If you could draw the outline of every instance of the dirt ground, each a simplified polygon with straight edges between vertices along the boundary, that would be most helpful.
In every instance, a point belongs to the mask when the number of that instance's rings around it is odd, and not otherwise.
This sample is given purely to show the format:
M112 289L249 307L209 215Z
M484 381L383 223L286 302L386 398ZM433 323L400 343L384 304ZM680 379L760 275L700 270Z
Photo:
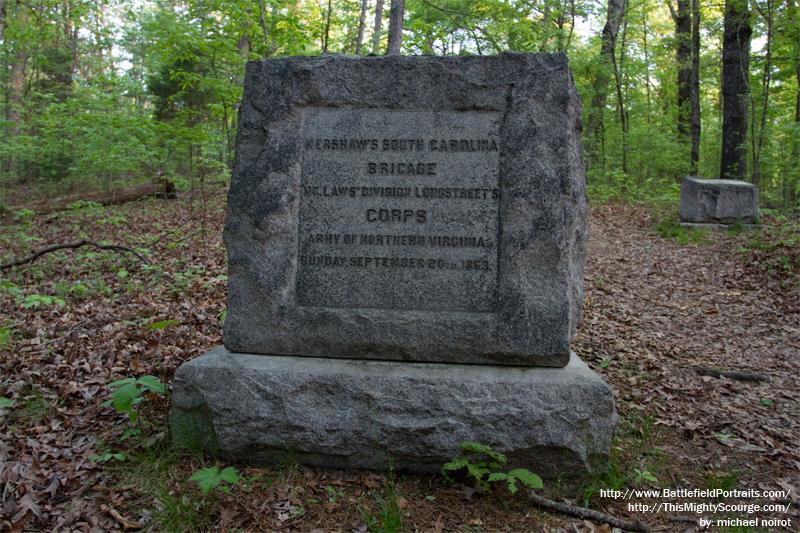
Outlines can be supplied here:
M32 263L0 271L0 439L0 531L104 531L116 529L174 531L612 531L609 526L538 509L523 493L512 496L501 488L483 494L441 478L382 473L326 471L288 464L276 469L241 469L242 482L204 496L190 476L200 468L225 465L210 458L174 453L164 443L164 421L169 408L169 395L145 394L136 426L105 402L110 396L108 382L131 376L154 375L168 385L177 366L221 342L221 320L225 305L225 256L221 241L224 193L202 202L153 199L110 208L87 206L45 216L26 216L0 227L0 263L48 245L85 239L123 245L135 252L84 247L47 254ZM697 518L771 517L792 522L770 529L799 530L800 437L800 277L794 240L780 241L771 231L688 233L661 222L672 214L651 208L608 203L592 206L583 319L574 346L579 355L612 384L621 417L609 472L573 487L547 481L541 493L555 500L604 511L624 519L638 518L654 531L697 530ZM783 490L785 496L734 501L785 506L789 509L754 513L727 511L711 515L664 508L652 512L636 512L628 505L676 502L679 498L607 498L599 491L660 488Z

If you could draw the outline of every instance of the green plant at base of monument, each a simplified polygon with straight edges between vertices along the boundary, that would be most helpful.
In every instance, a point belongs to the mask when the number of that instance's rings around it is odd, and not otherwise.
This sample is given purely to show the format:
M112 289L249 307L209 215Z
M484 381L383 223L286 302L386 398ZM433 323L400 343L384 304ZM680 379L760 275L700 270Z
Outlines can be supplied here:
M513 494L518 491L517 481L531 489L543 489L543 481L539 476L522 467L505 472L500 470L507 462L507 457L503 454L494 450L489 446L475 442L464 442L460 444L461 450L467 454L472 454L473 457L463 457L457 458L443 465L442 470L443 476L449 481L453 481L447 472L466 471L468 477L473 479L476 485L484 489L488 489L492 483L505 482L508 490Z
M615 437L607 468L582 482L583 502L585 507L590 507L591 500L600 494L602 489L609 489L622 492L626 487L650 484L657 486L659 481L656 473L663 469L664 458L659 450L658 445L662 438L655 423L654 416L643 411L632 410L620 420L619 430Z
M151 375L147 375L139 378L130 377L118 380L108 384L108 386L112 391L111 398L102 404L103 407L113 406L118 413L127 415L132 424L136 424L139 418L139 412L135 407L144 400L147 394L164 395L166 391L164 385L157 377Z
M740 471L718 470L710 469L705 472L704 477L703 488L711 490L714 489L719 489L728 491L733 489L738 486L741 475Z
M196 490L189 490L186 473L183 467L185 455L173 449L165 442L159 442L152 447L130 456L124 462L112 461L104 465L104 471L113 476L117 486L130 486L155 503L152 514L152 521L148 526L150 530L157 531L204 532L213 530L216 521L218 502L214 496L204 497Z
M150 448L164 437L164 432L153 432L153 425L141 417L138 407L148 396L163 396L166 392L165 386L157 377L149 375L137 378L131 377L120 379L107 385L111 390L111 398L102 403L103 407L113 406L116 412L128 416L128 425L119 437L120 443L129 439L133 440L133 446L129 448L128 453L124 453L117 450L107 450L108 453L97 455L95 462L104 462L114 459L119 460L119 454L129 457L133 448Z
M362 507L361 510L362 517L370 533L395 533L403 530L402 517L402 510L399 502L401 497L397 489L393 468L390 468L389 473L381 491L371 493L374 501L378 508L376 513L371 509L367 507Z
M108 462L113 460L123 462L129 457L123 452L103 452L105 453L95 454L89 457L90 460L97 463L103 463Z
M227 494L230 494L230 486L236 486L243 478L235 467L227 467L221 470L215 466L196 471L190 478L191 481L195 481L204 495L208 495L212 490L217 489Z

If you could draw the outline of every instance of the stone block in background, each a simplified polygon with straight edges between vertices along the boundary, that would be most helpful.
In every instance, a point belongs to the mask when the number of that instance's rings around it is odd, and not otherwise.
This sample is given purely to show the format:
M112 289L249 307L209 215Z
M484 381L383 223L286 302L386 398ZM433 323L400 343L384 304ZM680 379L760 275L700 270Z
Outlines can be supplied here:
M688 176L683 179L681 186L681 194L679 214L681 222L689 224L699 224L726 225L738 223L743 224L754 224L758 222L758 190L756 186L747 182L731 180L711 180Z

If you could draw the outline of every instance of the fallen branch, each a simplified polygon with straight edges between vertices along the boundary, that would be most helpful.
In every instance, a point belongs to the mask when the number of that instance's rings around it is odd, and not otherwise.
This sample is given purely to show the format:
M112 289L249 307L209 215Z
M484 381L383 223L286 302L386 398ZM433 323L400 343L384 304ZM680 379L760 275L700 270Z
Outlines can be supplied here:
M602 512L555 501L548 499L537 494L533 491L529 489L528 493L530 498L540 507L578 518L587 519L600 523L606 523L614 527L629 531L645 533L649 532L649 528L639 520L631 521L627 521Z
M101 478L101 474L96 474L88 479L85 483L71 494L70 497L74 499L80 498L87 492L91 489L99 482Z
M56 244L40 249L28 256L6 263L0 264L0 270L6 270L16 266L20 266L34 261L42 256L55 251L67 249L76 249L85 246L91 246L99 249L116 251L122 253L128 253L134 256L146 264L150 264L148 260L133 249L122 245L110 244L103 244L87 240L75 241L77 242Z
M665 516L669 521L676 522L691 523L697 525L699 518L694 516L678 515L667 514L663 516Z
M695 371L702 376L709 376L717 378L723 377L740 381L751 382L765 382L769 380L768 377L761 374L738 371L722 371L706 367L695 367Z
M12 206L12 210L29 209L40 215L68 209L73 204L80 201L97 203L105 206L121 204L149 197L170 198L176 198L175 185L170 181L161 179L155 182L138 185L106 192L100 192L84 193L54 198L32 204Z
M66 340L78 329L85 324L89 320L83 320L79 322L70 328L65 335L57 338L47 340L41 344L45 345L45 346L50 344Z
M122 514L112 507L108 506L101 506L107 508L107 512L122 526L125 531L130 529L135 530L141 529L145 526L142 523L125 518Z

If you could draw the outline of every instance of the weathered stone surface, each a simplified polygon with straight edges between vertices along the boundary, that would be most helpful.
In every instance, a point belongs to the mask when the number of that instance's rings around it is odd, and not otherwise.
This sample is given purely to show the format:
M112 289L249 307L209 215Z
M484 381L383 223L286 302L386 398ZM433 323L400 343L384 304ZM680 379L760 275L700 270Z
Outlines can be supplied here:
M544 476L576 477L602 467L607 460L616 416L610 388L574 354L565 368L545 368L416 363L237 354L220 347L181 366L175 375L170 426L174 446L208 450L227 459L252 464L267 464L287 460L328 467L382 469L389 467L421 472L438 472L442 464L458 454L458 445L464 441L479 441L507 454L511 465L525 467Z
M237 141L237 162L230 190L225 235L229 261L229 294L224 343L232 352L491 364L563 366L569 359L569 346L580 315L586 231L586 206L580 144L580 106L564 54L508 54L492 57L337 57L291 58L248 63Z
M740 223L744 224L755 223L758 219L758 190L756 186L747 182L731 180L711 180L688 176L683 179L681 186L681 196L679 212L681 221L688 223L717 224L725 224Z

